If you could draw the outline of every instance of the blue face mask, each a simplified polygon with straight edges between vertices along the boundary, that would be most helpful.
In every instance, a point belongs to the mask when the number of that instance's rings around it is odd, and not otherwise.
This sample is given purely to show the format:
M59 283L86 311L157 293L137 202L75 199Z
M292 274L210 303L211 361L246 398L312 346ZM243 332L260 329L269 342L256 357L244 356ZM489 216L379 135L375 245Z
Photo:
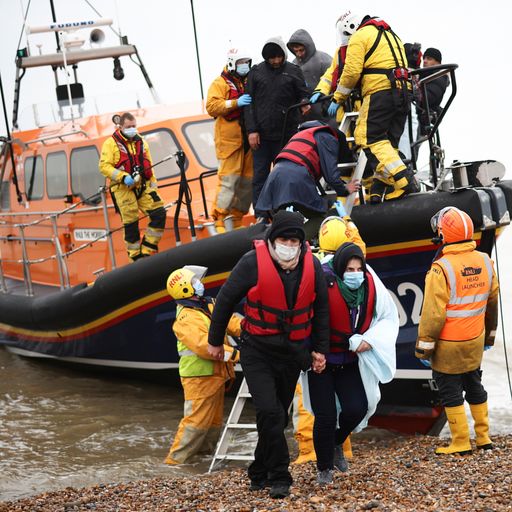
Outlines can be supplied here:
M204 295L205 289L204 285L201 281L197 280L193 283L193 286L195 293L198 297L202 297Z
M122 132L126 137L131 138L137 135L137 128L135 127L128 127L130 128L126 128L122 129Z
M356 272L345 272L343 275L343 281L348 288L352 290L356 290L363 284L364 280L364 274L361 270Z
M242 76L246 76L248 73L250 69L250 65L247 63L243 63L245 64L240 64L236 66L236 71L238 75Z

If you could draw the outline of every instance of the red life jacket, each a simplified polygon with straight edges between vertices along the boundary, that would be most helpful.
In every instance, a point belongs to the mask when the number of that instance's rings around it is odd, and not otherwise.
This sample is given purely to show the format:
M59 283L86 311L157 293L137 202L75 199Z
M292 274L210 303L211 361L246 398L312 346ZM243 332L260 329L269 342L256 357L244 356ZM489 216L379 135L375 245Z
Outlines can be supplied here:
M305 167L314 179L318 181L322 176L320 161L317 144L314 138L314 134L319 131L326 131L334 135L338 141L338 134L330 126L319 126L300 131L291 137L289 141L277 156L275 160L276 162L282 159L289 160Z
M338 59L337 64L332 74L331 80L331 84L329 94L333 93L337 90L338 81L342 73L346 58L347 46L340 46L338 53Z
M258 283L249 290L244 310L246 316L242 322L242 328L252 335L265 335L288 334L290 340L299 341L307 337L311 332L311 319L313 315L313 304L316 296L315 291L315 277L313 257L308 244L304 258L302 275L296 300L293 309L288 309L284 286L268 250L267 242L262 240L256 240L254 244L256 252L258 272Z
M366 271L366 279L368 284L367 291L367 299L363 302L355 330L352 329L350 312L335 279L328 287L330 327L330 352L337 353L349 350L349 339L353 334L358 333L362 334L368 330L374 314L376 293L374 280L370 273Z
M119 162L114 166L117 168L123 168L124 171L132 175L137 165L138 169L144 179L150 179L152 175L152 170L151 163L147 156L142 138L138 135L129 142L135 143L136 150L134 155L129 151L126 139L121 135L120 130L116 130L112 136L115 140L120 153L120 157Z
M236 100L244 93L245 85L244 81L238 79L224 69L221 76L225 81L229 88L229 94L227 99L232 100ZM241 109L237 108L226 115L223 116L226 120L231 121L240 118L241 114Z

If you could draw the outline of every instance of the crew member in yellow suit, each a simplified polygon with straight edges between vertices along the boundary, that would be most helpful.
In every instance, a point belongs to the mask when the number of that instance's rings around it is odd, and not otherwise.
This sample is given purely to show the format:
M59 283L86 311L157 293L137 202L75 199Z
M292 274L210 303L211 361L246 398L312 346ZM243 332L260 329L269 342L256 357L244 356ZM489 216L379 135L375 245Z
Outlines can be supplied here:
M224 232L226 226L224 222L225 218L231 218L234 228L241 226L243 216L247 213L251 205L252 195L253 158L243 125L242 109L251 103L251 96L245 92L246 78L251 66L251 58L249 54L238 49L234 48L229 50L226 65L220 76L216 78L210 86L207 97L206 108L209 115L215 118L215 139L216 155L219 162L217 191L211 214L218 232Z
M397 199L407 194L420 191L412 169L408 169L398 154L398 145L410 107L410 93L412 89L408 81L408 73L404 47L400 40L385 21L379 18L353 14L343 21L344 32L350 35L344 67L328 111L332 116L347 99L355 87L361 87L362 103L354 134L356 143L364 150L370 164L374 170L374 177L370 192L370 203L377 203L383 200Z
M207 340L214 303L212 298L204 296L204 286L202 280L208 269L197 266L186 266L171 273L167 281L167 291L176 302L176 319L173 325L173 330L177 340L177 348L180 356L179 372L184 391L184 416L180 423L170 450L165 460L166 464L179 464L187 462L193 455L202 452L212 452L218 440L223 419L225 385L229 380L234 379L234 364L239 360L239 351L229 343L226 336L224 343L224 360L212 360L207 350L208 344ZM241 315L234 314L228 324L227 335L240 336Z
M110 180L112 193L124 225L124 236L129 259L134 261L142 257L149 256L157 252L159 243L164 231L166 219L166 214L163 203L158 193L157 181L152 168L152 161L148 145L137 132L137 123L135 118L131 113L127 112L120 116L120 128L109 138L103 143L99 165L100 172ZM139 227L139 209L145 215L149 216L149 223L141 242Z
M345 242L351 242L360 247L366 257L366 246L360 235L357 227L345 211L343 217L331 216L326 218L322 223L319 230L319 251L315 253L322 263L329 261L333 256L337 249ZM314 416L304 408L303 404L302 387L297 383L293 405L293 420L295 432L295 438L298 444L299 452L298 456L294 463L299 464L311 461L316 461L316 456L313 444L313 432ZM346 458L352 458L352 450L350 437L349 436L343 444L343 451Z
M432 229L437 235L437 241L443 244L426 277L423 304L419 326L415 354L427 366L431 366L433 378L437 385L447 418L452 438L450 445L436 449L436 454L470 453L472 449L464 403L465 399L468 403L474 423L477 448L492 449L492 442L489 436L487 393L482 384L480 367L484 350L494 344L498 319L498 303L499 285L490 256L476 250L476 244L473 240L473 222L466 213L454 207L448 207L439 211L431 220Z

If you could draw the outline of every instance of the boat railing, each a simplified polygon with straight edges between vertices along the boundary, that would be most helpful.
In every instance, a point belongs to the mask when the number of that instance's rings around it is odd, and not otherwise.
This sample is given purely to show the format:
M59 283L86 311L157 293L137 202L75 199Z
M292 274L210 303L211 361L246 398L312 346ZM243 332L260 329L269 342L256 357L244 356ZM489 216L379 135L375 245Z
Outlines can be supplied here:
M8 235L0 237L0 241L20 241L23 259L15 260L5 260L0 256L0 287L5 293L7 289L3 271L3 262L21 264L23 268L23 273L26 292L28 296L33 296L33 283L31 273L31 265L38 264L53 260L57 262L61 290L70 287L70 280L67 259L71 256L101 241L107 240L110 261L112 270L117 267L112 235L125 228L123 225L113 229L110 224L108 210L115 207L107 203L107 193L108 187L102 186L98 192L69 206L57 212L14 212L2 214L4 217L37 216L39 217L31 222L10 224L12 227L18 230L19 236ZM63 251L58 230L58 219L63 216L93 212L103 210L105 232L98 236L68 251ZM185 203L188 210L189 229L195 240L195 227L190 208L191 196L188 190L188 194L184 194L190 182L199 181L205 218L208 216L208 212L204 182L205 178L215 175L218 171L214 169L202 172L198 177L188 179L181 176L179 181L175 181L161 185L160 188L176 186L180 187L178 199L163 206L167 210L176 205L175 221L174 228L177 246L180 242L179 226L177 220L181 203ZM43 258L29 259L27 242L37 242L50 243L54 245L54 254ZM50 222L52 227L52 237L29 237L25 236L25 230L46 222ZM77 209L78 207L97 199L99 194L102 203L97 206ZM138 220L146 219L149 215L142 215ZM4 220L4 225L8 225Z

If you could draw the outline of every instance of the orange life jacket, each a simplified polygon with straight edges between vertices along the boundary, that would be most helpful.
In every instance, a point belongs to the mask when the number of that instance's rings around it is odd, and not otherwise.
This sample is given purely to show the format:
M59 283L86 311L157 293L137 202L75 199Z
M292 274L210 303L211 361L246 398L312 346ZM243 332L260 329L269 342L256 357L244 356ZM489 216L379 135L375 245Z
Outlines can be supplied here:
M318 126L300 131L291 137L289 141L277 156L275 160L277 162L281 159L289 160L305 167L314 179L318 181L322 176L319 154L316 141L314 138L314 134L319 131L325 131L334 135L338 141L338 135L330 126Z
M376 294L374 279L370 273L366 272L365 276L368 284L367 295L367 299L362 305L355 329L353 329L349 310L334 276L333 277L333 282L328 285L329 308L330 340L330 352L335 353L341 352L349 350L349 339L353 334L358 333L362 334L368 330L374 314Z
M136 170L146 179L150 179L152 175L152 168L150 160L147 156L142 138L138 135L129 142L135 143L135 154L132 154L129 150L126 139L121 135L120 130L116 130L112 136L116 143L120 153L120 157L119 162L114 166L117 168L123 168L123 170L131 175Z
M268 250L267 242L262 240L256 240L254 244L256 252L258 272L258 283L248 291L245 307L245 317L242 323L242 328L252 335L272 335L284 333L289 335L290 340L302 340L311 334L311 319L313 315L313 304L316 296L315 291L315 276L312 252L308 244L303 261L303 270L296 301L292 309L288 309L284 286Z
M335 92L337 88L338 81L343 71L344 63L345 65L347 46L340 46L338 53L338 59L337 64L332 74L331 83L329 94L331 94Z
M232 100L237 100L244 92L245 86L244 81L238 79L231 74L225 70L222 71L221 76L225 81L229 88L229 94L227 99ZM231 121L240 118L241 114L241 108L237 108L229 113L223 116L226 120Z
M487 302L491 289L493 272L491 261L487 254L476 251L460 254L446 254L440 259L436 261L442 268L449 284L450 296L446 309L446 319L445 324L439 335L440 339L447 341L463 341L473 339L481 335L485 328L485 315Z

